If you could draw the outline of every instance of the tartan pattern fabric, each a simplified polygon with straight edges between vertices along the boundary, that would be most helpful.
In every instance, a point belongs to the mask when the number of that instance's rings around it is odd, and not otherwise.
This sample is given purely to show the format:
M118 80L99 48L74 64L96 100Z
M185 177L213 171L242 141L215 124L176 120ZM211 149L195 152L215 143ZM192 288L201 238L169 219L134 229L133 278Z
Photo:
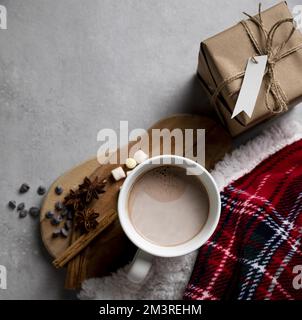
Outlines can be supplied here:
M222 210L219 224L214 234L205 245L201 247L191 277L184 294L184 300L228 300L232 299L247 300L289 300L302 299L302 288L298 289L293 287L293 281L297 275L294 271L294 267L302 264L302 248L301 244L302 230L302 139L292 144L287 146L262 162L249 173L227 186L221 194Z

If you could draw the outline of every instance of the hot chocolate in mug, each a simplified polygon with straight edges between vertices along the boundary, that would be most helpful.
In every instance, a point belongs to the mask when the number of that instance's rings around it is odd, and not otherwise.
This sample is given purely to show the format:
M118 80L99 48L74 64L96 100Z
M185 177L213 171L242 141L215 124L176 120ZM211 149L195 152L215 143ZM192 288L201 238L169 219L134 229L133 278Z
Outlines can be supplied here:
M138 283L143 281L147 275L152 265L153 256L166 257L175 257L191 253L200 247L209 239L216 229L220 216L221 204L219 190L212 176L203 166L187 158L173 155L161 155L147 160L136 167L126 179L120 191L118 202L118 214L121 225L128 238L139 248L129 269L128 278L132 281Z

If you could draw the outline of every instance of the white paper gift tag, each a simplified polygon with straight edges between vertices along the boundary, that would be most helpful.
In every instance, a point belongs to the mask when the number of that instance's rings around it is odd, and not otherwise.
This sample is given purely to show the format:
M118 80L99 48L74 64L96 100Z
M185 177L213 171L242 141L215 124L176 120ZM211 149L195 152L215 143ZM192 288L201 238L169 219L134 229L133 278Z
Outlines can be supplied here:
M233 118L243 111L250 117L252 116L255 106L260 89L265 72L267 61L267 55L260 56L256 56L253 58L249 58L248 61L244 77L242 84L236 104L231 118Z

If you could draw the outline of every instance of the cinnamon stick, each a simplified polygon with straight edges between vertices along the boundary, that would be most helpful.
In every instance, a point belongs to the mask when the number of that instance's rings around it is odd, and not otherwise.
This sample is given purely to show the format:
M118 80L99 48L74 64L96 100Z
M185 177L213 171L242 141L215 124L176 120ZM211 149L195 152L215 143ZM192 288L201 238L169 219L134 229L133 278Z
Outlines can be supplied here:
M87 247L92 240L93 240L104 230L117 218L117 214L115 210L111 210L109 213L105 214L106 215L98 220L98 224L95 229L92 230L86 234L81 235L78 239L69 246L58 258L53 261L53 265L57 268L63 267L71 260L78 255L81 251Z
M78 255L68 263L67 268L67 272L65 282L65 289L75 289L79 288L81 283L79 280L79 273L80 267L82 263L83 253L85 252L82 252L82 253ZM76 230L74 225L71 240L71 244L75 242L80 236L79 232Z

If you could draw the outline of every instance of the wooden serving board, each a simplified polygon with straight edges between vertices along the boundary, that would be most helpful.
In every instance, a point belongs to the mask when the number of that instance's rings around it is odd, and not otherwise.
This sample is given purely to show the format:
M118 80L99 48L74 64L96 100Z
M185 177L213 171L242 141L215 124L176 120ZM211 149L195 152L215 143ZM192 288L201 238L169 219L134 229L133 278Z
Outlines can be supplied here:
M100 165L95 157L85 162L65 173L54 182L50 188L44 200L41 210L40 222L42 239L46 248L51 256L55 258L64 252L71 242L70 238L65 239L60 237L53 239L52 234L55 228L51 224L49 220L45 218L45 213L49 210L54 210L54 204L58 201L62 201L70 189L76 189L86 176L93 178L97 176L102 179L109 178L105 193L97 200L92 203L92 207L101 214L104 214L107 210L116 209L119 190L123 181L115 182L110 178L112 169L116 168L119 164L110 164ZM135 248L130 242L122 230L117 220L85 249L84 253L86 264L86 278L101 276L114 271L129 261L135 252ZM151 150L152 140L151 130L166 128L170 130L178 128L182 130L187 129L206 129L205 144L205 167L210 170L215 164L219 160L231 149L231 137L223 128L211 119L203 116L181 114L169 117L161 120L151 127L148 131L148 135L150 150L146 150L136 142L132 143L125 147L131 149L133 152L141 147L147 154ZM153 150L152 156L162 154L163 150L162 143L158 143ZM59 196L55 194L55 186L60 185L64 190L63 194ZM172 155L174 152L174 146L172 145ZM120 149L116 153L120 155ZM186 145L183 149L185 153Z

